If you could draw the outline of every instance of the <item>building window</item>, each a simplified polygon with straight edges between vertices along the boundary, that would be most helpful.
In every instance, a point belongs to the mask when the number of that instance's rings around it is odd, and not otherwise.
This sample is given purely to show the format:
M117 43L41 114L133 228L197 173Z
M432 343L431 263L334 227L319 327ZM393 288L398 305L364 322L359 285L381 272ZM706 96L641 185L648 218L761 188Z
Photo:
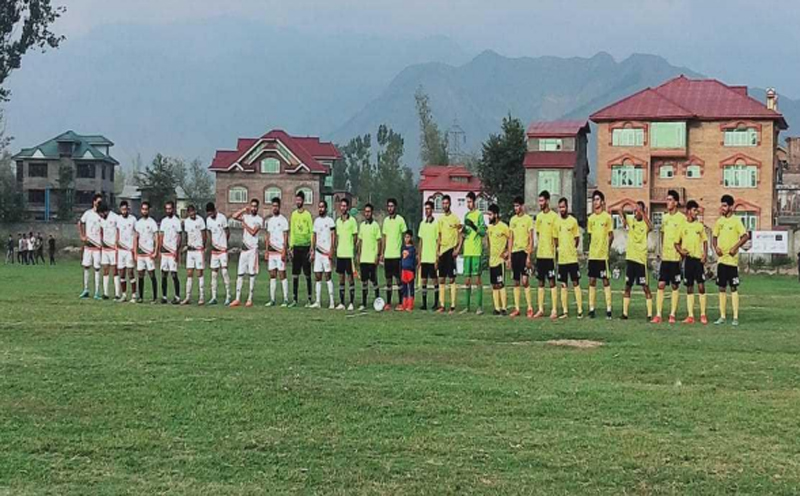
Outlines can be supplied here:
M464 198L458 198L457 201L457 206L460 208L465 208L466 204L466 199Z
M242 204L248 202L248 190L243 187L234 187L229 189L229 197L228 202L234 204Z
M724 130L724 146L731 147L750 147L758 145L758 130L755 128L749 128L742 127L742 128L730 129Z
M685 148L686 142L686 122L656 122L651 124L650 130L651 136L651 147L664 149Z
M560 171L555 171L542 170L538 172L538 182L539 192L547 191L552 195L560 195L561 190L560 185Z
M45 163L30 163L28 170L28 177L35 178L33 177L44 178L48 178L48 165Z
M333 188L333 176L331 175L329 175L325 177L324 183L324 187L327 188Z
M90 190L88 191L75 191L75 203L78 205L91 205L95 192Z
M621 129L614 129L612 132L612 146L633 147L639 147L644 146L644 129L640 128L623 128Z
M486 198L482 197L479 197L477 201L477 207L479 211L483 212L487 212L489 204Z
M751 211L734 211L735 215L741 220L745 227L747 231L752 231L757 230L758 222L758 213Z
M275 198L282 199L282 192L281 188L273 187L266 188L264 196L264 202L267 204L271 204L274 197Z
M59 157L67 157L72 156L73 152L73 148L74 144L71 142L59 142L58 147Z
M110 166L110 181L113 182L114 182L115 178L115 168L112 164L112 166Z
M652 215L652 221L654 230L657 230L661 228L663 219L663 212L653 212Z
M539 140L539 151L561 151L563 148L563 140L559 138L543 138Z
M756 166L748 165L731 165L724 168L724 173L723 182L724 186L730 188L756 188L758 180L758 170Z
M31 204L45 204L45 190L28 190L28 195L27 201Z
M615 188L642 188L644 181L643 182L644 173L643 168L631 165L620 165L616 166L612 166L611 186Z
M82 179L86 178L90 178L92 179L96 177L96 169L95 164L77 164L77 177Z
M670 164L666 164L659 167L659 177L662 179L673 179L675 171L674 169L674 165Z
M22 183L24 179L24 164L21 160L16 163L16 178L17 182Z
M305 198L304 203L306 205L312 205L314 202L313 194L313 190L311 188L305 187L304 187L297 189L296 194L303 193Z
M280 174L280 162L278 159L269 157L271 158L266 158L261 161L261 173L274 174Z
M438 213L442 213L443 211L443 195L436 195L432 200L434 203L434 212Z
M613 229L617 230L618 229L622 229L624 226L622 218L620 215L615 213L616 214L612 214L613 225Z
M686 177L692 179L698 179L702 177L702 169L700 165L689 165L686 169Z
M451 176L451 182L456 183L466 184L469 182L469 178L464 176Z
M102 180L105 180L106 178L106 168L104 165L100 164L99 167L101 171L101 176Z

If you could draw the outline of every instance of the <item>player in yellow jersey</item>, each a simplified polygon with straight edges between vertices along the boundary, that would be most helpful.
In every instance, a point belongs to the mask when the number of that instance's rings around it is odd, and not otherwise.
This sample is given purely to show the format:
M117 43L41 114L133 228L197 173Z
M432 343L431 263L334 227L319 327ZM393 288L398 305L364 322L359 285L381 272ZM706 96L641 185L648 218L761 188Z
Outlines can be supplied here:
M622 215L623 225L628 233L626 252L626 278L624 294L622 319L626 321L629 317L629 312L632 286L636 285L642 287L646 298L647 316L648 320L652 319L653 306L652 301L652 295L649 284L647 260L648 248L648 235L652 230L652 223L646 211L645 202L639 201L634 206L634 210L632 215L626 212L626 205L622 209Z
M551 295L552 310L550 316L552 320L558 319L555 257L556 253L555 226L559 216L549 207L550 193L546 190L541 192L538 199L540 211L535 220L535 230L537 238L536 263L536 274L538 281L538 310L533 319L544 317L545 289L545 281L548 281Z
M493 291L494 315L506 315L507 311L507 298L504 281L504 262L508 259L510 232L509 226L500 220L500 212L499 207L495 204L489 205L489 226L487 230L487 234L489 247L489 264L490 278Z
M674 190L669 190L666 199L667 213L662 216L661 237L662 244L661 261L660 265L656 315L651 322L656 324L662 322L662 314L666 285L670 284L672 288L672 297L669 324L675 324L678 305L679 291L681 280L681 254L674 248L680 237L686 218L684 214L678 210L680 199L679 193Z
M739 218L734 215L734 198L730 195L724 195L721 199L720 211L721 215L717 220L713 229L712 241L714 249L719 259L717 277L717 283L719 290L720 318L714 323L718 325L726 323L726 310L727 300L726 289L730 285L733 316L732 325L738 326L739 300L738 287L740 283L738 271L738 257L740 248L750 239L750 235Z
M609 278L608 259L610 250L613 240L613 219L606 209L604 194L600 191L595 191L592 196L593 212L590 216L587 223L587 231L590 236L590 243L588 269L589 283L589 318L595 318L596 288L597 279L602 279L606 303L606 316L609 321L612 317L612 296Z
M520 315L520 306L521 286L525 287L525 297L527 305L527 318L533 318L533 310L531 302L529 283L529 276L531 268L531 256L534 246L533 232L534 228L533 219L525 213L524 199L518 195L513 201L514 213L509 223L511 234L509 241L509 250L511 255L507 262L507 267L512 270L514 282L514 294L515 310L510 313L510 317L516 317Z
M555 225L555 241L558 254L558 278L561 285L561 300L562 310L561 319L567 319L569 314L568 293L568 285L571 278L575 295L578 319L583 318L582 305L582 295L580 285L580 273L578 261L578 247L580 243L580 231L576 218L568 214L569 207L567 198L561 198L558 205L559 215Z
M705 326L708 322L706 312L705 267L708 250L708 239L705 225L698 220L699 212L699 205L695 200L689 200L686 206L686 221L681 233L681 240L674 246L684 258L684 282L687 289L687 302L688 316L682 323L691 324L695 323L694 314L694 287L697 283L700 300L700 321Z
M457 296L456 273L456 261L463 242L462 229L463 227L456 215L451 212L451 199L449 195L443 195L442 204L444 214L438 218L439 234L439 243L438 266L440 289L440 306L436 311L443 314L445 310L445 302L446 286L449 279L451 300L449 314L455 313Z

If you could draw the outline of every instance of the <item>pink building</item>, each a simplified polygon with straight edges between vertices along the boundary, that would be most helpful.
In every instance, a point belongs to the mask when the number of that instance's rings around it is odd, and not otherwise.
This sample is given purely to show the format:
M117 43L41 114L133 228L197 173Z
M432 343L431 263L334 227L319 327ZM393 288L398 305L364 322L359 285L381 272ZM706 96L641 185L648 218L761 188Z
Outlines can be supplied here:
M422 193L423 208L426 201L431 200L435 203L434 216L438 217L442 212L442 197L448 194L451 198L451 210L457 216L462 219L467 212L466 199L468 192L473 192L479 195L478 207L485 215L488 210L489 201L482 194L482 185L480 180L463 165L454 165L446 166L430 165L422 168L419 189Z

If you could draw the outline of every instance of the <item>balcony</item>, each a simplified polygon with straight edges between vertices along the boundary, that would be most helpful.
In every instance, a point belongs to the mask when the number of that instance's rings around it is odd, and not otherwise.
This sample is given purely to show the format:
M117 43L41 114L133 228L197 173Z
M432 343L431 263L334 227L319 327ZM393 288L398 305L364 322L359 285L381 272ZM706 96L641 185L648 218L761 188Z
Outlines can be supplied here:
M667 195L670 190L674 190L678 192L683 203L685 203L686 199L686 192L685 188L681 187L653 187L651 191L651 203L666 203L666 199Z

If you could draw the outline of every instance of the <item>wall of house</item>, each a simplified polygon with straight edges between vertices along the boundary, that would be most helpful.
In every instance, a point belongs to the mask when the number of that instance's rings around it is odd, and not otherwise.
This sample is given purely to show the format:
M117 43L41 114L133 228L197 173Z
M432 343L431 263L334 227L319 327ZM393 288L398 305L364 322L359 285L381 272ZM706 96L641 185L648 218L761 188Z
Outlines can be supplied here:
M324 179L321 175L302 172L294 174L267 174L235 171L237 172L216 172L216 205L218 210L226 214L232 213L244 207L246 203L230 204L228 193L232 187L247 187L249 199L258 199L262 204L270 202L271 198L264 199L267 189L274 187L280 188L282 193L282 204L287 207L287 212L294 203L294 197L297 190L306 187L313 191L313 200L314 204L321 199L320 194Z
M685 153L668 157L653 157L648 134L644 145L639 147L616 147L611 145L610 123L600 123L597 128L597 187L605 193L608 206L626 199L642 200L651 204L651 210L662 211L667 189L684 189L686 198L681 199L683 204L688 199L695 199L704 210L704 222L708 225L713 224L719 215L719 204L722 194L731 194L738 200L743 200L760 208L758 230L770 230L773 225L773 211L777 208L775 188L776 175L775 162L777 140L776 130L772 121L756 121L761 127L761 137L759 146L739 147L723 146L724 134L720 127L723 122L692 122L687 125L688 137ZM723 184L723 169L720 163L737 154L742 154L760 163L758 188L726 188ZM641 188L611 188L611 166L619 162L616 158L627 155L646 164L644 183ZM692 179L686 177L684 163L692 157L704 161L702 178ZM659 178L658 166L666 162L675 162L675 177L668 179ZM746 206L736 206L740 210L751 210Z
M572 195L571 202L571 208L578 221L581 226L585 226L587 219L587 192L589 171L588 154L588 138L586 134L583 134L577 138L577 160L573 175Z
M555 208L559 199L563 197L567 198L570 206L570 210L577 212L576 206L573 202L574 198L574 189L575 175L573 169L541 169L527 168L525 171L525 184L524 197L527 207L533 211L538 210L538 197L541 190L539 183L539 171L554 171L559 173L560 181L560 191L549 191L551 198L551 205Z
M562 151L576 151L576 139L573 137L564 137L555 139L562 139ZM539 142L540 138L527 138L527 151L531 152L535 151L539 151Z

